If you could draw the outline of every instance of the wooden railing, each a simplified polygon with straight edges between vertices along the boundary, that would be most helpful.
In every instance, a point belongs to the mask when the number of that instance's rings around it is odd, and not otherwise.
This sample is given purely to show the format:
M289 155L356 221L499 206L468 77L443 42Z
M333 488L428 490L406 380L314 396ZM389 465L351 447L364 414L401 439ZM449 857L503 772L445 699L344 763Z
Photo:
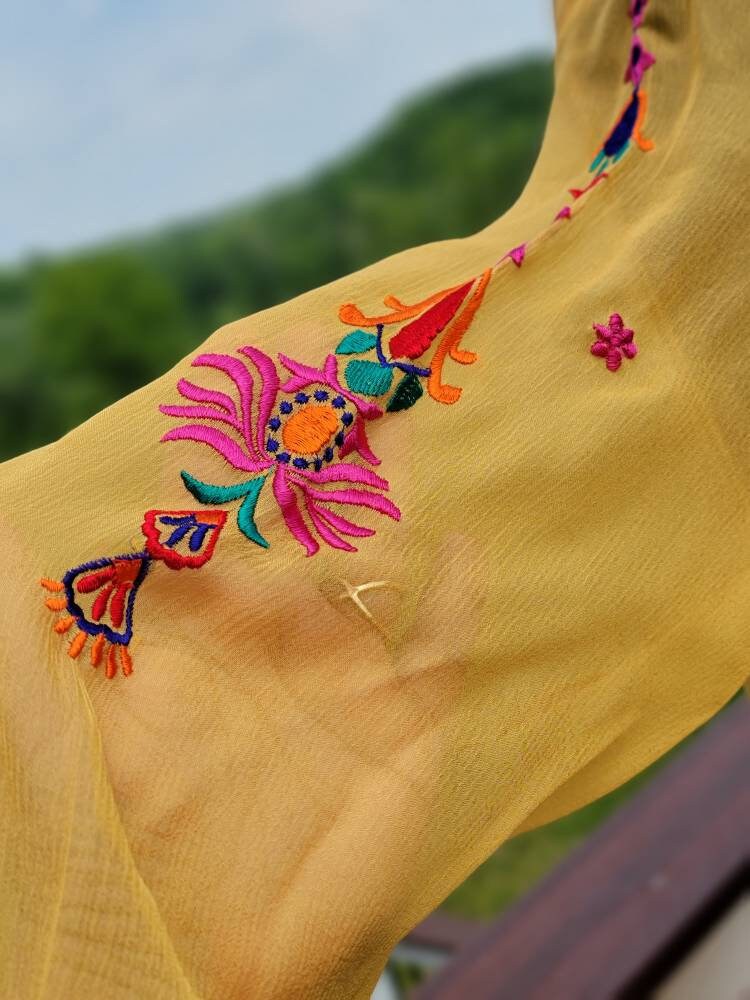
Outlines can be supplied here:
M750 885L750 702L744 696L728 707L641 791L606 822L518 904L466 943L466 927L449 942L431 941L429 921L421 925L402 944L444 953L449 947L455 954L415 995L422 1000L642 1000L674 969Z

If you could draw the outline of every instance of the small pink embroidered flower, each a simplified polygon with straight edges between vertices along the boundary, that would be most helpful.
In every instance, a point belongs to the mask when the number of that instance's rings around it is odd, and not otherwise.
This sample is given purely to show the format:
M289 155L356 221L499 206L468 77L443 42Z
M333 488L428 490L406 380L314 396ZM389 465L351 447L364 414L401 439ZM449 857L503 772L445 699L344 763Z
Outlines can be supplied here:
M598 338L591 347L591 353L596 356L605 358L608 370L615 372L620 368L623 357L630 359L635 357L638 349L634 341L634 330L624 327L622 317L617 312L610 316L608 325L593 323L593 330L598 334Z
M628 66L624 78L625 82L630 82L637 91L640 86L644 74L656 61L652 53L645 49L638 35L634 34L632 40L630 56Z
M370 448L364 422L383 415L378 405L359 397L339 384L336 355L328 355L322 369L313 368L279 354L280 361L291 375L282 385L273 360L255 347L245 346L237 351L250 360L259 378L257 403L254 397L254 377L250 368L238 358L223 354L201 354L192 361L193 366L204 366L221 371L233 381L237 398L180 378L177 390L191 403L160 405L160 410L167 415L201 421L184 423L163 434L162 441L187 440L208 445L237 470L254 474L250 481L230 486L213 486L182 472L184 484L201 503L221 504L243 498L236 523L247 538L266 548L268 544L254 524L255 507L267 475L272 472L272 490L287 527L311 556L320 549L316 536L335 549L357 551L344 537L365 537L375 534L372 529L356 524L330 508L341 505L366 508L399 520L400 509L383 494L390 489L387 481L362 465L341 459L354 452L372 466L380 463Z

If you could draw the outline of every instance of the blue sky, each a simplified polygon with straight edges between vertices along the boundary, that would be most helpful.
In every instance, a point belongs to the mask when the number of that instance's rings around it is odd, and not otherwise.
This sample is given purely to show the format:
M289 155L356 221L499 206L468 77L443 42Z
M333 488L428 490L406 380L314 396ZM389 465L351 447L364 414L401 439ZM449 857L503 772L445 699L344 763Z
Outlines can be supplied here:
M82 245L216 207L298 177L368 134L404 98L467 67L529 51L553 50L552 0L363 0L205 0L26 0L5 9L0 50L1 217L0 262L8 263L35 251L49 252Z

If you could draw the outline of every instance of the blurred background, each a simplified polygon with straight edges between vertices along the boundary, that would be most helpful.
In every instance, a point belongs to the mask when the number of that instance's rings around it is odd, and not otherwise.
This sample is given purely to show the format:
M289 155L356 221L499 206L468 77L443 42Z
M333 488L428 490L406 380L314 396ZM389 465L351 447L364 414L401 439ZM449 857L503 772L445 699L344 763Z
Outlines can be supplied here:
M497 218L519 195L538 152L551 99L553 34L551 0L464 0L459 6L444 0L276 0L271 4L187 0L117 3L112 0L60 0L56 5L17 4L4 12L0 78L6 98L0 107L3 142L0 249L0 459L52 441L98 410L164 372L221 324L282 301L414 244L469 234ZM513 940L531 891L542 893L563 859L592 859L592 842L624 808L634 810L633 829L642 829L640 798L669 761L660 761L652 770L580 812L507 843L446 901L439 914L400 946L377 992L385 1000L423 989L493 921L504 920L503 940ZM496 971L487 973L488 993L459 979L434 997L599 997L621 995L600 970L589 973L601 987L537 988ZM654 964L678 931L662 927L649 931L658 953L633 952L628 982L640 982L643 969ZM726 888L711 843L692 865L705 874L701 904ZM646 887L667 876L657 848L644 864ZM581 875L579 898L602 901L605 884ZM693 903L684 900L677 909L689 923ZM678 841L673 836L667 855L678 856ZM748 766L750 747L738 751ZM694 996L678 990L668 1000Z
M61 0L56 4L14 4L4 14L0 64L2 136L0 258L0 459L55 439L93 413L165 371L221 324L302 293L410 245L472 233L501 214L520 192L536 156L551 96L552 17L550 0L526 0L525 4L464 0L459 9L445 0L274 0L273 5L234 0L161 0L123 4L108 0Z

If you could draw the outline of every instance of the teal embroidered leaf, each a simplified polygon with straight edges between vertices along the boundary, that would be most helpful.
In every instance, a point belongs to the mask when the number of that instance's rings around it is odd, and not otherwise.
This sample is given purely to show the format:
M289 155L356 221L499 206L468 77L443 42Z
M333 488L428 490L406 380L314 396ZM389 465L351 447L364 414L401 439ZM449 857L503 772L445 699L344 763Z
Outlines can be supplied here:
M364 360L352 360L347 364L344 375L348 387L354 392L371 396L380 396L389 390L393 379L393 371L390 367L384 366L378 363Z
M265 548L269 548L269 542L259 533L254 519L256 506L265 477L252 481L258 485L253 492L249 492L238 510L237 523L241 532L250 540Z
M393 394L386 405L386 411L391 412L395 412L407 409L414 405L423 394L424 390L420 378L413 374L406 374L403 379L399 382Z
M263 547L268 548L270 544L258 531L254 518L255 510L266 476L256 477L243 483L230 486L215 485L202 482L183 470L181 476L187 489L200 503L208 505L224 504L244 497L237 515L237 523L240 531L250 540Z
M335 354L347 354L364 353L374 348L377 342L377 338L374 334L368 333L361 329L357 329L344 337L339 343L335 350Z

